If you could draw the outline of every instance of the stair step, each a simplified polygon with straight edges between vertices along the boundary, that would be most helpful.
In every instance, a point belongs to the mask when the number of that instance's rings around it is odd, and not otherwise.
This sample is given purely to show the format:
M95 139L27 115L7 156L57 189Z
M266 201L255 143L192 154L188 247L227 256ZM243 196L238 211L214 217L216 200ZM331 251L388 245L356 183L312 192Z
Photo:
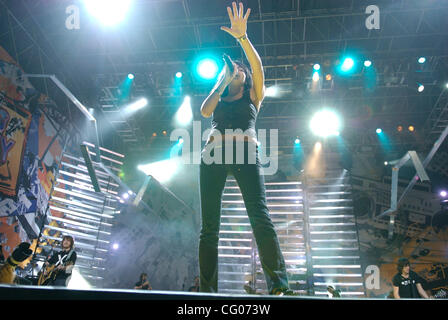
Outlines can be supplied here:
M223 241L238 242L252 242L252 239L243 239L237 238L239 239L225 238L219 238L219 241Z
M311 242L358 242L358 239L312 239Z
M245 263L247 264L239 263L230 263L226 262L228 263L219 262L218 265L221 266L228 267L226 266L236 267L234 266L243 267L250 267L253 265L250 263Z
M355 234L358 232L354 231L310 231L310 234Z
M318 269L316 268L325 269L329 268L334 269L340 269L338 268L345 269L361 269L361 266L359 265L313 265L313 268Z
M227 271L219 271L219 274L223 274L236 275L252 275L252 273L250 272L243 272Z
M318 200L310 200L311 203L329 203L346 202L352 202L352 199L320 199Z
M334 206L329 206L327 207L310 207L310 210L320 210L324 211L333 210L349 210L349 209L353 210L353 207L341 206L340 207Z
M311 250L320 251L325 251L340 250L344 251L345 250L349 251L354 250L359 250L359 247L351 248L338 247L336 248L331 248L325 247L327 248L311 248Z
M348 222L346 223L311 223L308 225L313 226L354 226L355 224L356 223Z
M307 186L308 189L327 188L342 187L351 187L351 185L349 184L320 184L322 185L317 185Z
M320 195L336 195L351 194L351 192L345 191L336 191L334 192L316 192L310 193L311 196Z
M327 273L329 274L323 273L313 273L313 276L320 277L328 277L332 278L339 277L345 278L343 277L358 278L363 278L362 274L352 274L334 273Z
M310 219L330 219L347 218L353 218L356 216L352 215L316 215L318 216L312 215L314 216L309 216Z
M312 259L358 259L361 257L357 256L312 256Z
M229 254L218 254L218 257L227 258L233 258L246 259L250 259L253 257L250 255L245 255Z
M251 250L252 248L253 247L249 247L233 246L218 246L218 250L221 249L227 250L231 249L246 250Z
M315 282L314 285L317 286L330 286L328 285L337 286L347 286L362 287L364 286L362 282L352 282L354 283L346 282L327 282L329 283L321 282Z

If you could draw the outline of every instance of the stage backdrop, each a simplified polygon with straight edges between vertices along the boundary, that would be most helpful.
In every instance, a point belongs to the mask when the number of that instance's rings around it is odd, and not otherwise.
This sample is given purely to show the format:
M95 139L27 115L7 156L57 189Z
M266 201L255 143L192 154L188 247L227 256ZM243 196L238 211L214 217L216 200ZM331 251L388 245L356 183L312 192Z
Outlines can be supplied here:
M116 217L112 231L112 243L117 245L116 250L112 250L108 261L104 284L105 288L133 289L141 273L147 273L149 282L154 290L165 290L186 291L192 284L198 271L199 212L192 209L156 180L151 179L142 201L146 203L149 208L142 208L141 204L138 208L130 206L126 208Z
M21 68L8 54L4 49L0 47L0 199L0 242L4 256L8 257L17 244L26 241L35 244L43 222L43 218L48 202L49 195L65 144L79 145L75 140L79 140L78 135L61 110L52 101L42 94L36 91L28 80L23 77L24 72ZM27 260L22 267L27 265Z
M434 157L426 169L431 181L430 183L417 183L404 199L397 213L393 237L389 239L388 235L389 217L377 218L381 214L390 208L391 186L391 166L386 168L367 153L354 153L352 175L353 197L356 217L358 226L362 263L365 273L365 280L367 296L374 298L385 298L392 292L392 278L397 272L396 266L399 257L407 257L411 263L411 269L419 274L425 281L423 287L432 295L444 296L444 292L448 293L448 253L447 249L448 241L448 210L441 210L441 199L438 195L439 187L448 185L448 173L447 169L448 157L447 152L439 151ZM400 172L398 197L402 194L416 170L409 167L403 167ZM419 157L424 160L426 153Z

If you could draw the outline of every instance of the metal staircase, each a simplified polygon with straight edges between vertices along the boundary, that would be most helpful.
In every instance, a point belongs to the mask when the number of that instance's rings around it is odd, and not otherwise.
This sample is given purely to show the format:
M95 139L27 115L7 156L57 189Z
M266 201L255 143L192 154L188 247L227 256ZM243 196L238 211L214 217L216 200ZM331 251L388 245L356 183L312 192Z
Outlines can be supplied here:
M102 192L95 192L83 157L64 152L53 190L49 202L49 206L45 222L38 246L36 260L43 263L53 247L60 250L56 242L61 242L64 235L72 235L75 240L75 250L77 254L77 259L73 273L72 281L76 272L93 287L101 287L106 259L109 252L112 223L114 216L118 213L119 200L118 193L119 185L114 182L110 175L94 161L93 166ZM109 150L101 148L102 153L101 157L106 167L113 172L120 172L121 161L124 156ZM85 142L90 147L94 146Z
M273 182L265 183L268 208L277 233L286 264L290 287L297 295L328 296L327 286L331 285L341 291L341 296L352 297L361 297L365 295L364 280L360 259L358 233L352 203L350 177L346 170L340 169L326 172L325 178L313 178L303 175L302 182L297 181ZM242 196L235 179L228 179L223 193L221 223L218 252L219 261L218 290L222 293L246 293L245 287L251 282L251 287L261 294L267 294L266 282Z
M365 295L363 276L360 260L358 234L355 217L352 206L350 176L345 169L326 172L325 178L316 178L304 177L304 183L306 192L304 204L308 222L309 230L307 236L310 252L310 272L313 290L310 294L318 296L328 296L326 287L330 285L341 291L341 296L360 297Z
M249 285L250 280L252 287L257 293L268 294L265 278L258 256L258 252L241 193L235 179L228 179L225 186L222 203L221 226L218 251L219 263L219 274L218 291L224 293L245 293L244 285ZM284 256L291 288L297 293L306 294L307 275L306 262L306 253L303 233L304 229L302 191L301 182L270 182L265 184L268 208L277 233L282 251Z

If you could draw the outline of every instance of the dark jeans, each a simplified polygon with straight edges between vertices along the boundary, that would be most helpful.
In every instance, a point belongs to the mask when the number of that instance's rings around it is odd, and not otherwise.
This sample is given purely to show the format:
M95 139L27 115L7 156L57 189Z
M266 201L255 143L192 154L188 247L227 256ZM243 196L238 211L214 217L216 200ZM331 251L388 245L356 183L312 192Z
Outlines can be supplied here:
M268 290L271 294L274 289L288 289L288 282L284 259L279 246L278 238L271 220L266 202L264 178L261 174L261 166L257 148L256 153L256 164L248 164L248 143L244 142L245 164L224 164L225 150L223 143L223 164L206 164L202 158L200 168L200 185L202 226L199 245L200 292L217 292L218 282L218 248L221 208L221 199L228 173L234 176L240 188L257 245L261 262L267 283ZM235 161L236 148L234 143L233 152Z
M49 285L54 286L60 286L67 287L67 278L58 277Z

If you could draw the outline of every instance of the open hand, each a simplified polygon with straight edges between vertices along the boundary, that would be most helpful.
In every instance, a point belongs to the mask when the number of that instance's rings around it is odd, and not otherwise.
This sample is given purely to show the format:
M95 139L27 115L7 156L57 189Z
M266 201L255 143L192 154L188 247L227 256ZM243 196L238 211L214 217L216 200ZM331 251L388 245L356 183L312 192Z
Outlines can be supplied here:
M236 2L232 2L233 9L233 13L231 8L227 6L227 10L231 23L231 28L225 27L221 27L221 30L225 31L231 35L235 38L239 38L246 35L247 27L247 21L251 11L250 7L243 17L244 10L243 3L239 3L239 11L237 8Z

